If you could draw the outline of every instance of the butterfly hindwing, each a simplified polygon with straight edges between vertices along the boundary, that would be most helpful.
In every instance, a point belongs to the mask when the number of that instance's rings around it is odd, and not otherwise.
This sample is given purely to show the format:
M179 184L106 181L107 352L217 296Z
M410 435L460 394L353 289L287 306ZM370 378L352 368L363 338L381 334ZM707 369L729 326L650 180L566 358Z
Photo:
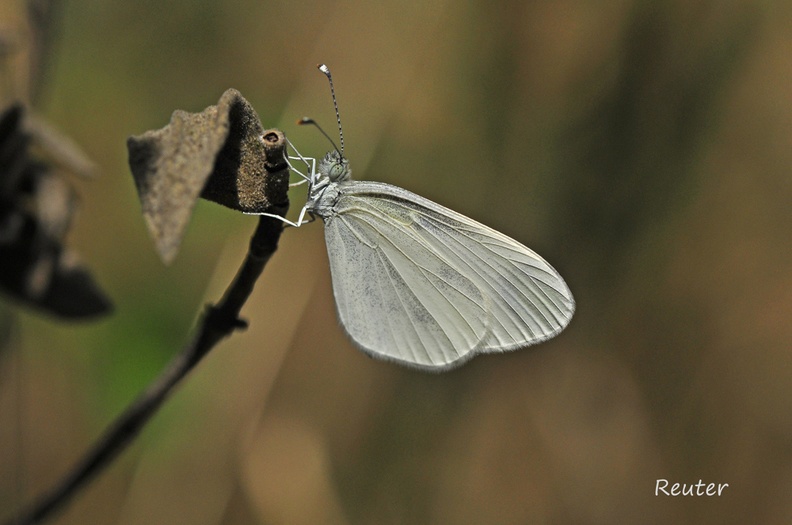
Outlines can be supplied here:
M478 353L512 350L548 339L562 330L574 313L574 301L564 281L552 267L531 250L510 238L467 217L398 187L376 182L347 181L338 184L339 195L331 214L325 217L325 233L339 318L352 339L367 352L373 355L425 368L440 369L456 366Z

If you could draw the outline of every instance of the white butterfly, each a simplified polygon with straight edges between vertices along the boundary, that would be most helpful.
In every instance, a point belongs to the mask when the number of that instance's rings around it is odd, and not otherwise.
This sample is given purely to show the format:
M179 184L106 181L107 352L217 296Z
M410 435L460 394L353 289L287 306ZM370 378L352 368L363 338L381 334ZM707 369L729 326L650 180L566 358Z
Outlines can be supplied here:
M383 183L352 180L347 158L337 149L328 153L316 168L314 159L298 156L310 166L310 175L303 175L309 185L308 200L294 226L303 224L306 213L323 218L334 293L340 321L354 343L372 356L426 369L441 370L457 366L476 354L509 351L546 340L562 332L574 314L575 302L562 277L535 252L505 235L467 217L399 187ZM325 66L320 67L325 74L332 80Z

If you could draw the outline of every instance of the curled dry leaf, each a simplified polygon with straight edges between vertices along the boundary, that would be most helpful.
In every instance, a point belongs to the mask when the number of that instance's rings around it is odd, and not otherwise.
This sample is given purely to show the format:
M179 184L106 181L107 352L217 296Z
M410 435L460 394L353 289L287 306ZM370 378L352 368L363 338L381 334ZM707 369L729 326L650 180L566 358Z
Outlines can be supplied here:
M128 138L129 162L142 205L144 216L161 258L167 263L172 261L177 252L198 197L202 197L239 211L278 213L287 205L288 180L281 177L274 181L266 171L265 148L262 136L264 132L256 112L237 90L229 89L222 96L217 105L208 107L200 113L190 113L179 110L174 112L168 126Z

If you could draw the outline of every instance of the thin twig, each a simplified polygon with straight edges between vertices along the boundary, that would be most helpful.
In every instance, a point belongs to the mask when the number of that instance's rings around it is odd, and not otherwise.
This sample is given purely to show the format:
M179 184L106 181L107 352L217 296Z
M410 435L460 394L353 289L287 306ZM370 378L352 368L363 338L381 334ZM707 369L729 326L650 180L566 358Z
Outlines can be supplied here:
M261 215L256 231L252 237L248 253L234 280L217 305L209 305L200 320L193 340L175 357L164 371L115 421L75 467L51 490L10 520L6 525L30 525L39 523L68 502L75 494L108 465L127 447L164 402L175 387L219 341L231 334L234 330L246 327L246 323L239 318L240 310L250 295L257 280L276 249L284 224L276 219ZM270 175L287 168L282 162L267 169ZM287 203L276 210L285 214Z

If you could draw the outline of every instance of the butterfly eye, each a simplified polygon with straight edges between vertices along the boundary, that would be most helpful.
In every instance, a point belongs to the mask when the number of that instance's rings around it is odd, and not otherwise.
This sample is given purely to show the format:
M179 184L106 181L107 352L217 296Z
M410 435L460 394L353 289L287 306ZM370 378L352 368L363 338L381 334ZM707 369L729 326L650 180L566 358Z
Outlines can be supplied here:
M347 179L348 170L348 166L344 158L339 161L333 162L329 169L327 173L330 181L335 182Z

